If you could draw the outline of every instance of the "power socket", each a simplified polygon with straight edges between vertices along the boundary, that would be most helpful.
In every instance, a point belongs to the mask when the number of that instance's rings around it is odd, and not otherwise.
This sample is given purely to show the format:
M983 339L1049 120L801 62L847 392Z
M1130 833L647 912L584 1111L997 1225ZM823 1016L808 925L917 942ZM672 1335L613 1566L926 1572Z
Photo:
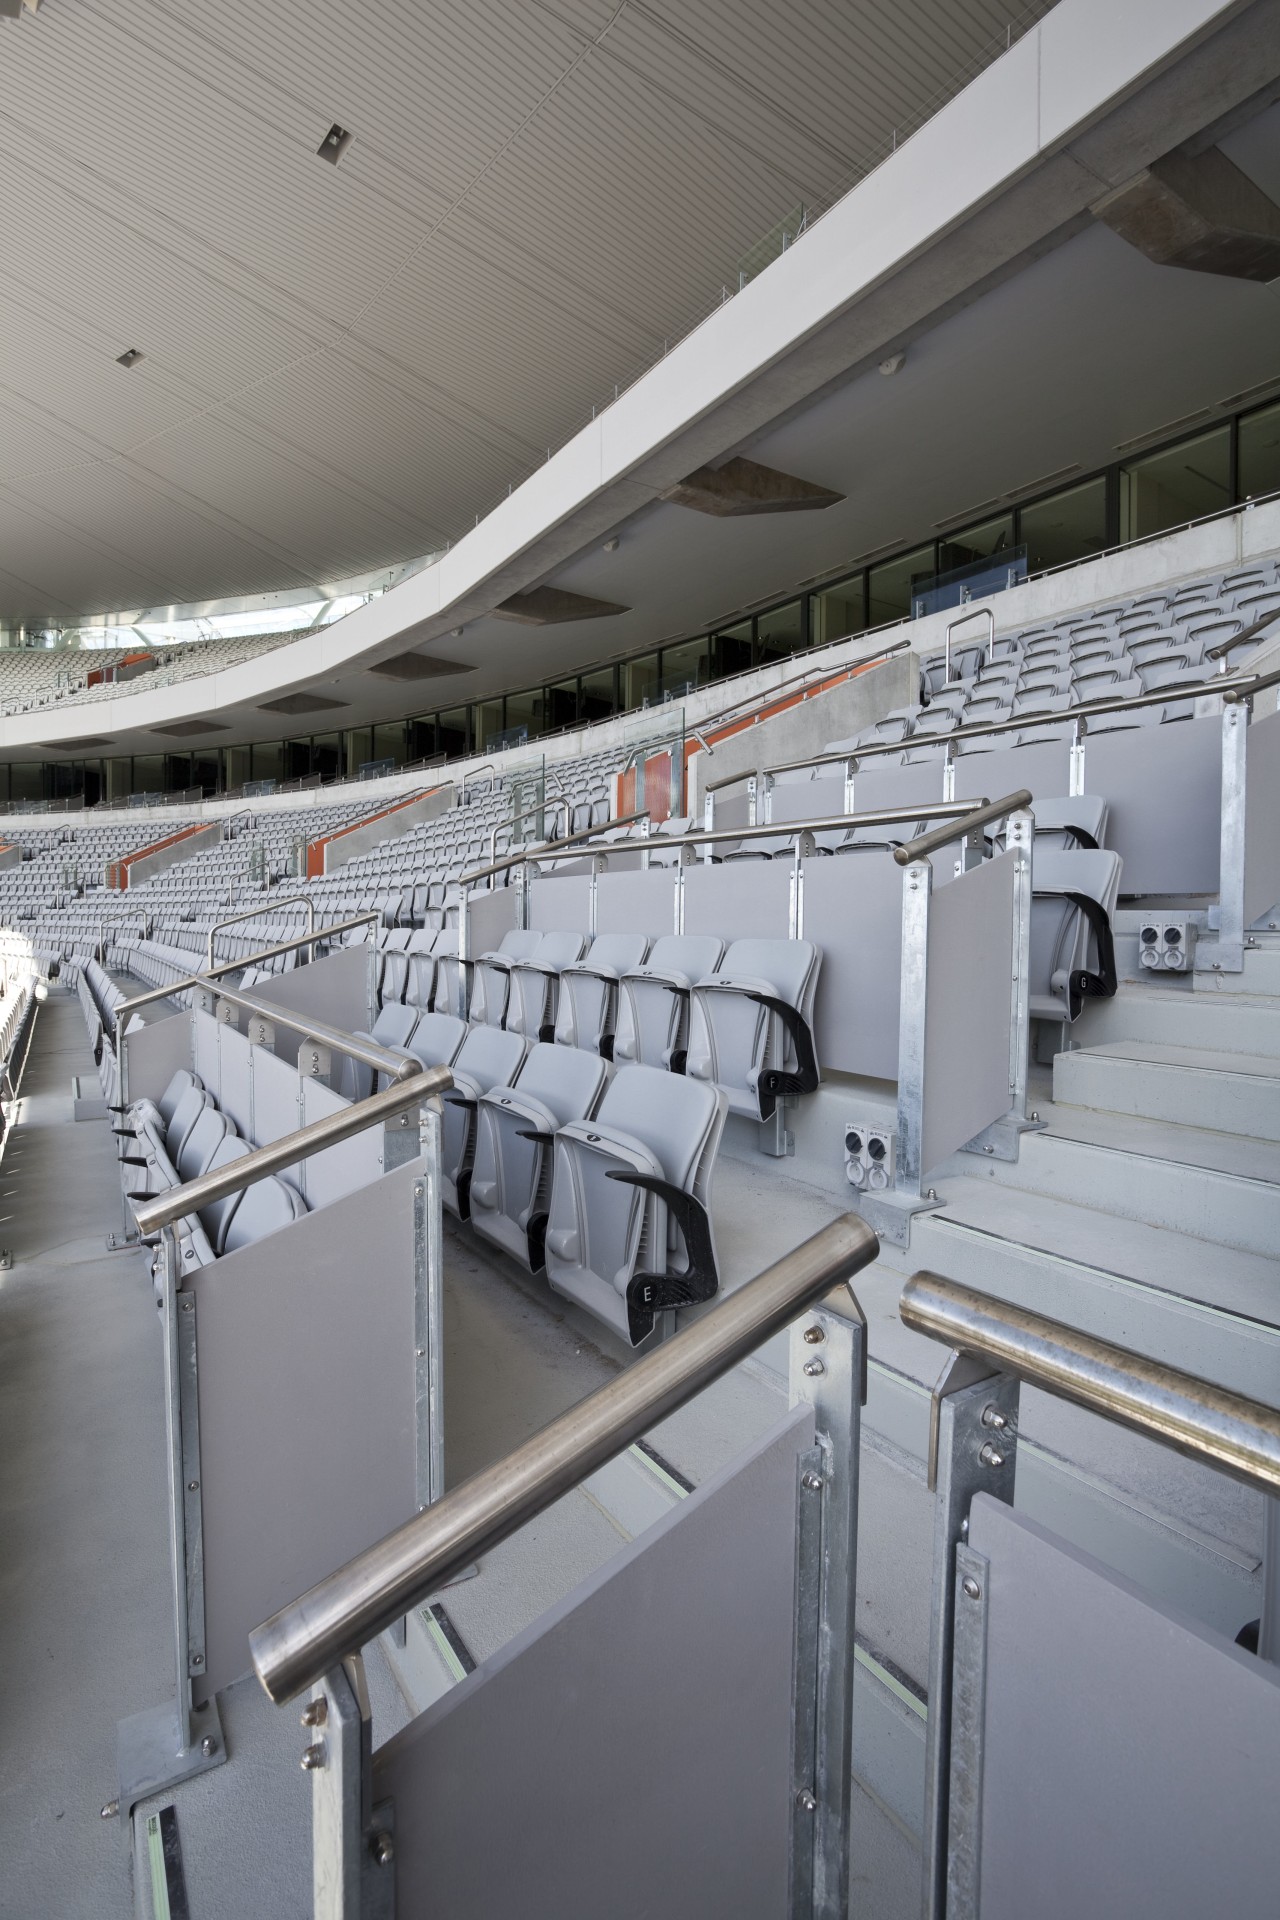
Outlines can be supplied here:
M1153 918L1142 925L1139 931L1139 959L1142 967L1153 971L1187 972L1193 964L1197 930L1196 923Z
M896 1135L892 1129L854 1122L846 1125L844 1143L846 1175L852 1187L860 1191L881 1192L892 1186L894 1177Z

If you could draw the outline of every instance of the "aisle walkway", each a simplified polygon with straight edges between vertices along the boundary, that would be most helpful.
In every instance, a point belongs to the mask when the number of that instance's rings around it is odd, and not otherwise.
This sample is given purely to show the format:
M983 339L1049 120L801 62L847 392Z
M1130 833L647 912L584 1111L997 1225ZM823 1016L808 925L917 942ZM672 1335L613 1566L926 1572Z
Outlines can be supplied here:
M106 1253L104 1235L120 1214L111 1135L104 1121L72 1122L70 1076L98 1091L81 1011L74 997L55 988L38 1010L18 1114L0 1165L0 1245L13 1249L14 1269L0 1275L0 1915L6 1920L126 1920L134 1912L127 1853L118 1821L101 1819L100 1808L115 1795L116 1722L161 1701L172 1684L162 1386L155 1308L146 1256Z

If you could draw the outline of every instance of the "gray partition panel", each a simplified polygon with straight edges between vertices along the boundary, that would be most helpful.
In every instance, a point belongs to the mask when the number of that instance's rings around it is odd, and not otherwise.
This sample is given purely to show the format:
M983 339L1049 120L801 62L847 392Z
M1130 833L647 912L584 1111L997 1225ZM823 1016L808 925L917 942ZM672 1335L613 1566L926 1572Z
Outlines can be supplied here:
M367 1030L371 1023L368 982L370 961L366 943L343 948L318 961L257 983L250 990L255 998L315 1018L347 1032ZM277 1026L276 1051L282 1057L296 1063L299 1036ZM242 1024L249 1018L242 1010L240 1017Z
M159 1009L161 1016L123 1035L129 1098L158 1100L176 1071L193 1067L190 1021L186 1010L165 1015L162 1002ZM157 1008L147 1010L154 1015Z
M1215 716L1135 728L1086 738L1085 788L1109 801L1107 845L1123 857L1122 894L1216 894L1219 886L1221 791L1221 720Z
M883 764L880 760L870 760L854 774L854 810L859 812L922 804L941 803L943 796L943 764L941 747L936 760L904 766Z
M892 1080L897 1079L901 964L902 872L886 849L807 860L804 871L804 935L824 953L815 1008L815 1034L818 1059L823 1069Z
M188 1015L191 1026L193 1068L221 1110L226 1111L222 1093L222 1079L220 1034L225 1023L219 1023L212 1015L193 1008Z
M557 930L588 932L590 923L590 878L584 875L562 876L552 874L532 880L529 895L529 928L540 931Z
M218 1105L244 1138L253 1140L252 1063L256 1050L242 1032L226 1023L218 1023L216 1027L219 1051L219 1082ZM196 1019L207 1019L211 1017L198 1015Z
M263 1146L297 1130L299 1123L299 1075L296 1066L278 1058L266 1047L254 1046L251 1052L253 1125L251 1137L254 1145ZM300 1187L296 1169L291 1169L288 1176Z
M187 1276L195 1296L206 1634L204 1682L216 1691L248 1669L247 1634L253 1626L416 1512L415 1352L413 1182L425 1163L412 1162L365 1190L287 1227L289 1255L283 1259L279 1235L272 1235Z
M1247 741L1246 778L1247 809L1246 820L1244 921L1246 926L1280 902L1280 712L1251 724Z
M383 1171L383 1128L375 1125L336 1146L312 1156L299 1170L305 1197L312 1208L325 1207L377 1179ZM307 1124L336 1112L350 1110L351 1102L321 1082L303 1079L301 1124Z
M752 1450L705 1484L375 1754L373 1799L395 1801L396 1912L400 1920L650 1920L776 1920L787 1911L797 1460L814 1436L811 1410L797 1407Z
M978 1494L971 1506L969 1547L986 1558L985 1687L973 1688L981 1734L977 1912L983 1920L1081 1920L1080 1916L1159 1916L1159 1920L1202 1920L1218 1914L1261 1919L1276 1912L1280 1887L1280 1822L1276 1818L1276 1784L1280 1777L1280 1670L1235 1647L1226 1637L1155 1602L1143 1591L991 1497ZM965 1598L958 1597L957 1642L962 1640Z
M674 932L675 873L673 869L652 869L648 872L619 872L611 870L599 876L597 902L597 933L640 933L655 938Z
M1013 957L1015 856L1005 853L970 870L933 893L929 919L921 1163L923 1172L928 1172L1009 1109L1012 1093L1009 1067Z
M786 858L775 861L737 861L719 865L699 864L685 869L685 933L690 934L716 934L726 942L751 937L786 938L789 932L789 899L793 861Z
M517 891L514 885L489 891L475 891L469 895L467 904L468 926L468 954L473 959L484 953L497 950L504 935L516 928Z
M1031 792L1034 800L1068 796L1070 789L1070 744L1066 741L1048 741L1017 747L1003 747L987 752L966 754L957 758L955 765L955 797L959 800L982 798L992 800L1023 788Z
M714 795L714 825L716 829L738 827L747 828L749 808L747 789L744 784ZM794 817L789 814L779 817Z
M844 810L844 778L840 768L826 768L820 776L809 779L798 778L774 786L769 800L771 824L809 818L825 818L842 814ZM737 823L726 816L722 821L720 810L717 806L715 824L717 828ZM741 815L745 821L745 798Z

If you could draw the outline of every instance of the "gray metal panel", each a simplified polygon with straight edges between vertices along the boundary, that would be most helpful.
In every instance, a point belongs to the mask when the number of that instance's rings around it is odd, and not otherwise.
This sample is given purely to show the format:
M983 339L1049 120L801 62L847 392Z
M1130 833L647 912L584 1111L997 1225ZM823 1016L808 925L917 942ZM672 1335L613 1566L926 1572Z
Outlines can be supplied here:
M467 905L469 942L467 950L470 958L474 959L484 953L497 950L504 935L516 928L517 889L511 885L491 891L474 891L469 895Z
M587 933L590 926L590 877L583 875L560 877L550 875L532 880L529 892L529 926L536 931L565 930Z
M1037 743L1015 748L1002 748L985 753L958 756L955 763L955 796L957 800L984 798L991 800L1026 787L1036 799L1066 796L1070 790L1070 741L1064 740Z
M1276 1780L1280 1778L1280 1671L1235 1647L1226 1637L1152 1601L1144 1592L992 1498L978 1494L971 1505L969 1545L989 1561L978 1913L985 1920L1078 1920L1084 1914L1203 1920L1209 1915L1273 1915L1280 1885L1280 1824L1275 1817Z
M192 1057L194 1070L221 1110L226 1111L221 1092L222 1078L220 1036L226 1024L217 1022L212 1015L193 1008L189 1014L192 1040Z
M369 956L364 943L341 949L323 959L255 984L251 991L255 998L309 1016L348 1032L368 1030L371 1020L368 993ZM275 1048L280 1057L296 1063L300 1037L279 1026L276 1031ZM241 1012L242 1025L250 1016Z
M1006 1111L1011 1103L1010 1034L1013 957L1013 904L1015 856L1004 854L969 871L934 892L929 919L921 1163L925 1174Z
M219 1023L217 1027L219 1050L219 1084L218 1103L222 1111L246 1139L253 1139L252 1076L252 1059L257 1051L242 1032L226 1023Z
M823 1069L892 1080L897 1078L901 952L902 872L888 851L873 851L811 859L804 866L804 935L824 953L816 998L815 1031L818 1057Z
M1221 722L1217 715L1087 737L1085 753L1085 790L1106 797L1109 807L1107 842L1123 859L1122 889L1125 894L1162 893L1213 894L1219 886L1219 823L1221 811Z
M1246 927L1280 901L1280 711L1251 724L1247 735L1244 922Z
M865 762L865 768L854 772L854 811L866 811L911 805L940 803L943 798L943 755L940 745L937 760L905 766L887 765L876 759ZM895 830L895 837L905 837Z
M837 816L844 812L844 775L839 767L827 768L820 777L775 785L770 796L770 822L777 823L794 820ZM726 805L724 819L718 804L715 823L717 828L737 824ZM740 817L745 818L745 798Z
M675 874L673 869L656 869L648 872L605 872L598 879L597 933L645 933L655 938L673 932Z
M253 1046L252 1053L253 1144L263 1146L296 1130L299 1125L299 1076L296 1068L261 1046ZM289 1176L298 1185L295 1168Z
M787 1912L797 1459L813 1440L812 1410L797 1407L747 1454L716 1475L375 1754L373 1799L395 1799L397 1920L448 1914L451 1920L601 1920L704 1920L711 1915L772 1920Z
M348 1140L315 1155L297 1170L302 1180L304 1193L310 1207L323 1208L377 1179L383 1171L383 1128L374 1126ZM337 1112L350 1110L351 1102L320 1081L302 1080L302 1125Z
M765 862L747 861L717 865L698 864L685 869L685 933L690 934L716 934L727 943L740 938L755 937L787 938L789 931L789 898L793 862L789 859Z
M205 1594L207 1684L217 1690L248 1669L247 1632L261 1620L416 1512L413 1184L422 1164L415 1161L334 1207L305 1216L288 1228L288 1258L274 1234L189 1276L198 1297L198 1369Z
M147 1098L158 1101L176 1070L192 1068L191 1031L188 1013L183 1011L153 1020L122 1037L126 1066L126 1079L130 1100Z

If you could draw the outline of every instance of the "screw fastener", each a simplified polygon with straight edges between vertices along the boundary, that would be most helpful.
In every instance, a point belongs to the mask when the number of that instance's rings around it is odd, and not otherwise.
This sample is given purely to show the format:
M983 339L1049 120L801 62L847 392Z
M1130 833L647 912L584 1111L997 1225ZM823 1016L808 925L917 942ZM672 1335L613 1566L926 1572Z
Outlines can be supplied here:
M820 1491L824 1484L823 1478L815 1472L807 1471L802 1477L802 1486L807 1490L813 1492Z
M213 1735L206 1735L201 1741L201 1752L206 1759L211 1757L217 1752L217 1741Z
M804 1362L803 1371L806 1376L813 1377L819 1376L825 1373L824 1363L820 1359L814 1358Z
M193 1492L199 1490L200 1482L194 1479L187 1483L188 1490Z
M962 1590L965 1596L975 1600L981 1597L981 1588L979 1582L971 1576L963 1578L962 1585Z
M204 1663L203 1654L196 1653L191 1656L191 1663L193 1667L198 1668L202 1667Z
M981 1420L983 1426L999 1431L1004 1430L1008 1424L1005 1416L995 1405L989 1405L983 1409Z
M322 1769L326 1763L326 1750L323 1743L314 1743L305 1749L300 1762L303 1771L312 1771Z
M806 1789L799 1792L796 1797L796 1804L800 1811L807 1813L812 1813L816 1811L817 1803L816 1799L812 1792Z
M311 1701L304 1710L301 1716L301 1724L304 1728L324 1725L327 1719L327 1702L324 1696Z
M1005 1463L1005 1456L992 1442L986 1442L981 1449L979 1456L980 1460L985 1466L995 1469L1002 1467Z
M110 1800L100 1808L100 1817L104 1820L116 1817L119 1812L119 1800Z
M803 1336L805 1343L815 1345L823 1343L825 1336L823 1329L819 1326L815 1325L805 1328Z
M386 1833L378 1833L372 1843L372 1852L377 1865L384 1866L390 1864L394 1858L394 1846L390 1835Z

